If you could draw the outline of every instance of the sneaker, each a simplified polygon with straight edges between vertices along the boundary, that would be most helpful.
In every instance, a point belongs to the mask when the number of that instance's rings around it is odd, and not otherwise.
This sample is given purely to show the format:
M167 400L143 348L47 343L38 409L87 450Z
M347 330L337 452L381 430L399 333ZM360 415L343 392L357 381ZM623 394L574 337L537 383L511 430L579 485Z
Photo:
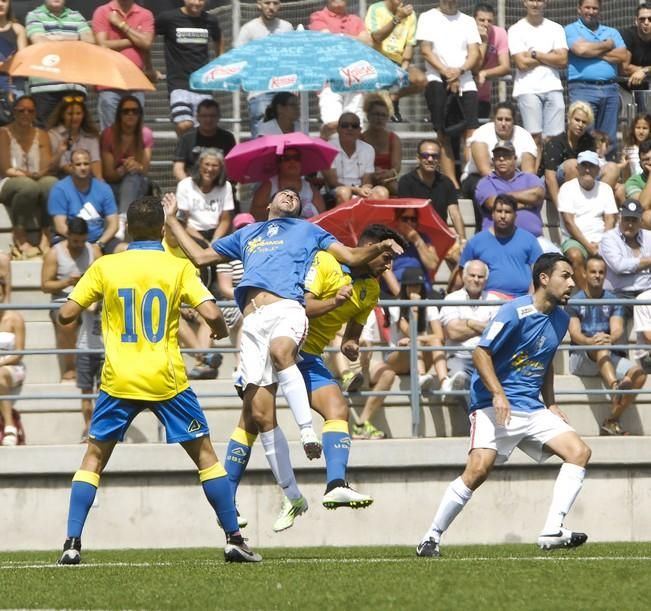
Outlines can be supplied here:
M617 420L606 419L602 424L600 428L600 434L607 436L625 436L630 434L622 428L620 424Z
M373 502L372 497L358 492L346 484L335 487L323 496L322 505L327 509L336 509L342 507L347 507L355 509L369 507Z
M18 429L14 426L5 426L3 432L2 440L1 445L6 447L7 446L16 446L18 443Z
M305 428L300 431L303 448L308 459L311 460L320 458L322 453L322 445L315 432L312 428Z
M80 554L81 550L81 539L68 537L64 543L63 552L57 563L61 565L79 565L81 560Z
M394 106L394 113L390 116L390 121L394 123L399 123L403 122L403 118L400 111L397 107Z
M223 357L222 354L214 352L216 353L211 353L205 357L204 361L207 366L218 371L223 361Z
M227 542L224 548L224 556L225 562L236 562L240 563L249 562L258 562L262 561L262 556L254 552L247 546L246 541L241 535L231 535L227 537Z
M565 548L572 548L577 547L583 544L587 541L588 537L585 533L574 532L562 527L558 533L549 535L545 534L538 536L538 544L541 549L546 550Z
M441 390L444 394L442 395L441 400L444 403L455 402L460 402L463 398L461 395L447 395L451 391L460 391L467 390L469 386L469 379L467 374L463 371L459 371L444 380L441 385Z
M361 425L353 425L353 433L352 435L353 439L379 440L385 438L386 434L382 431L377 428L371 423L368 420Z
M204 365L193 367L193 369L187 374L188 379L194 380L207 379L215 379L218 373L217 369Z
M349 371L344 373L341 379L341 387L342 391L350 393L355 393L360 391L363 385L364 381L364 375L360 372L355 372Z
M306 512L308 508L308 504L306 498L302 496L300 498L293 501L285 497L278 516L273 526L273 530L276 532L280 532L292 527L296 518Z
M418 382L421 395L431 395L435 389L435 377L431 374L419 375ZM443 381L448 380L448 377Z
M419 543L416 549L416 554L418 557L429 558L440 558L440 550L439 543L432 538L428 538L428 539Z

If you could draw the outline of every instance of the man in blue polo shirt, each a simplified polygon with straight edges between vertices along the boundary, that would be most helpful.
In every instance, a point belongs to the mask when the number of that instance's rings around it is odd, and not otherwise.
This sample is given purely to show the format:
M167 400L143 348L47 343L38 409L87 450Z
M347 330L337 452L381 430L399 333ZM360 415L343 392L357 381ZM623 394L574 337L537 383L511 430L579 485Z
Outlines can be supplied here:
M599 23L600 0L579 0L578 10L579 20L564 27L569 50L568 67L568 90L570 103L580 100L587 102L592 106L595 116L594 129L606 132L610 139L611 144L610 155L615 151L617 139L617 122L620 102L617 81L618 66L628 59L628 51L621 35L617 30Z
M88 241L96 245L99 250L97 254L119 252L126 249L126 244L115 238L118 227L117 205L111 188L104 182L93 177L91 173L90 154L86 149L75 149L71 156L72 174L56 183L50 191L48 199L48 213L51 217L54 230L53 244L67 237L67 219L74 217L82 217L88 225Z

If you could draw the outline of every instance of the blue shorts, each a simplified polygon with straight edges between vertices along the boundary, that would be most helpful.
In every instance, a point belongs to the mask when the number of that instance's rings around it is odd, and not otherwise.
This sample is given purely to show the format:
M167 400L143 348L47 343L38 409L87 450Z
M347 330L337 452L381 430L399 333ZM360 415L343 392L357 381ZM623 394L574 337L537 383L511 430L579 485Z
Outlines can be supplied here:
M337 384L332 374L325 365L323 359L319 356L303 352L300 352L300 355L303 360L298 363L298 367L304 379L308 394L313 392L324 386L332 384Z
M193 390L189 388L170 399L163 401L150 401L116 398L100 390L90 424L89 437L98 441L123 441L126 431L135 417L142 411L146 409L151 410L165 428L167 443L180 443L193 440L209 434L208 424Z

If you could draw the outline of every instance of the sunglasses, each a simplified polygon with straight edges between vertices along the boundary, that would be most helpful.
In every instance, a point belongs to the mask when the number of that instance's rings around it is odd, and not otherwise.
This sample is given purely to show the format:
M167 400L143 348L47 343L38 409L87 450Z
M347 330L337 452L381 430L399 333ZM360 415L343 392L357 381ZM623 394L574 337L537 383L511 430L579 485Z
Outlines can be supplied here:
M405 222L411 222L415 223L418 222L418 217L416 216L401 216L400 219L400 221Z
M340 128L345 129L359 129L360 127L360 123L358 122L352 123L354 122L341 122L339 125Z
M35 114L36 110L32 108L28 108L22 107L24 108L15 108L14 111L15 113L24 114Z
M297 153L292 153L288 154L285 154L280 156L280 160L283 161L301 161L301 155Z
M141 112L139 108L129 107L125 107L127 108L121 108L120 113L124 115L130 115L128 114L135 115L139 115L140 113Z
M637 17L638 21L643 22L651 22L651 17L643 16L641 17Z
M420 159L427 160L427 159L438 160L440 159L440 155L439 153L435 153L421 152L419 155Z
M66 103L84 103L85 101L85 97L80 95L78 96L65 96L61 99Z

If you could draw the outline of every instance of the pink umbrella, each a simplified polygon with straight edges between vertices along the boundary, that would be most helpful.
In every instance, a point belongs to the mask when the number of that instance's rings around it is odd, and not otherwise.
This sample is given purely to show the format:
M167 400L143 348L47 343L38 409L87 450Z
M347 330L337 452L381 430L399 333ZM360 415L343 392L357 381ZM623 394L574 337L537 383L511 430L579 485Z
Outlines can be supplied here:
M330 167L339 150L321 139L311 137L299 132L286 134L265 136L236 145L225 158L228 177L233 180L244 183L265 181L278 174L278 156L282 155L286 149L299 149L301 156L301 174L304 176Z

